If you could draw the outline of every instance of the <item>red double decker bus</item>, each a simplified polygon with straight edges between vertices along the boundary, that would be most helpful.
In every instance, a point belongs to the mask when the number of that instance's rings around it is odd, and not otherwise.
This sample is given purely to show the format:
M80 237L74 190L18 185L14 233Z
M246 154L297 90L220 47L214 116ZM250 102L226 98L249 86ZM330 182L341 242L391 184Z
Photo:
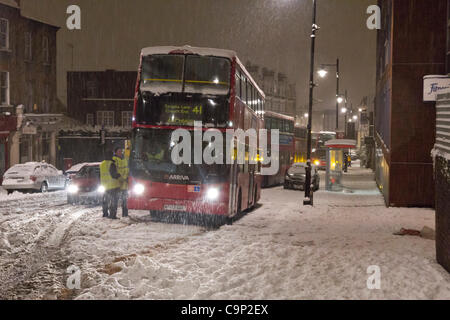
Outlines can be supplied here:
M277 160L272 157L272 161L278 161L279 167L277 174L263 177L263 187L269 187L283 184L286 173L289 168L292 164L294 160L295 149L294 128L295 119L293 117L270 111L266 111L264 114L264 119L265 127L268 131L268 135L270 138L270 131L275 129L279 131L279 156ZM272 142L269 137L269 146L275 146L273 145L278 142ZM269 148L269 153L271 152L270 147Z
M257 133L263 126L264 94L252 78L233 51L185 46L183 47L150 47L142 50L135 95L132 142L130 161L129 195L128 204L129 209L148 210L152 213L192 213L212 217L217 221L225 221L239 213L256 205L260 197L261 179L261 163L251 164L248 155L248 139L246 139L246 155L244 164L237 164L235 157L233 164L214 164L187 164L175 165L171 158L171 153L175 145L181 141L172 141L172 132L179 128L187 129L194 138L194 123L201 121L203 133L211 128L222 132L224 143L226 129L255 129ZM192 160L194 157L194 141L191 141L192 149Z

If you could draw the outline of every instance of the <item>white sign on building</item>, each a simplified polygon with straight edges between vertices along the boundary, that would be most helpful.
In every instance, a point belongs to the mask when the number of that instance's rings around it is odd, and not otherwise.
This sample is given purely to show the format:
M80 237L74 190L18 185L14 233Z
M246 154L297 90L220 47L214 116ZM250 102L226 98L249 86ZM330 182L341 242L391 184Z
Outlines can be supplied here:
M437 95L438 94L446 93L450 93L450 77L446 75L428 75L424 77L424 89L423 98L424 102L431 102L436 101Z
M22 129L22 134L35 135L37 134L37 128L34 126L24 126Z

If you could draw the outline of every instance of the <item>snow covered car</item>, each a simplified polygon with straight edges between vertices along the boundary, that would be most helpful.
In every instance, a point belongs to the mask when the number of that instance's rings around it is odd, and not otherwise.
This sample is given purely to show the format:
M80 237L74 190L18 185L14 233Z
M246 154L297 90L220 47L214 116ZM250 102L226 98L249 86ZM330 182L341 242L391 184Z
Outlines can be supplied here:
M56 169L53 165L42 162L27 162L29 163L15 165L6 171L3 177L2 187L7 190L8 194L9 194L16 190L25 191L37 191L46 192L50 190L60 190L65 189L66 183L66 179L62 171Z
M285 177L284 189L295 189L304 190L304 186L306 177L306 169L307 165L304 163L294 163L288 170ZM311 174L313 189L315 191L319 190L320 182L320 177L316 166L312 166L312 170Z
M67 186L67 200L69 204L80 203L78 202L89 203L101 203L104 194L104 190L101 186L100 179L100 163L86 163L71 179Z

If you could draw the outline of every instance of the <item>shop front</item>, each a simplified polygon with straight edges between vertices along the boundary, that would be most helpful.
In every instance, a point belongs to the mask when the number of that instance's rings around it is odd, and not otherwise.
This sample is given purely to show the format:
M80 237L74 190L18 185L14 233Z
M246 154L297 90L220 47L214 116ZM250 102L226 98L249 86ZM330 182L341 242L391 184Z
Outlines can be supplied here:
M9 168L10 164L10 153L11 137L16 129L17 123L17 119L15 116L5 115L0 115L0 183L1 185L3 175L5 171Z

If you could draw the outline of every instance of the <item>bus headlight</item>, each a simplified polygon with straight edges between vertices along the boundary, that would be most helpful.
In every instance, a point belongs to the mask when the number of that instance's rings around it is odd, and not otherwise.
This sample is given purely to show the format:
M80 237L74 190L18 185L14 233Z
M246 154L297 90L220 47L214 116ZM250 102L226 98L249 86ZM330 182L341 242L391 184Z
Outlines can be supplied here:
M214 201L215 200L219 197L219 190L216 188L210 188L207 192L206 196L208 200Z
M144 185L140 184L135 184L133 188L133 192L137 195L141 195L143 194L145 189Z
M102 194L106 191L104 186L100 185L97 190L97 192Z
M74 194L78 192L79 190L78 186L76 185L71 184L70 186L69 184L67 191L72 194Z

